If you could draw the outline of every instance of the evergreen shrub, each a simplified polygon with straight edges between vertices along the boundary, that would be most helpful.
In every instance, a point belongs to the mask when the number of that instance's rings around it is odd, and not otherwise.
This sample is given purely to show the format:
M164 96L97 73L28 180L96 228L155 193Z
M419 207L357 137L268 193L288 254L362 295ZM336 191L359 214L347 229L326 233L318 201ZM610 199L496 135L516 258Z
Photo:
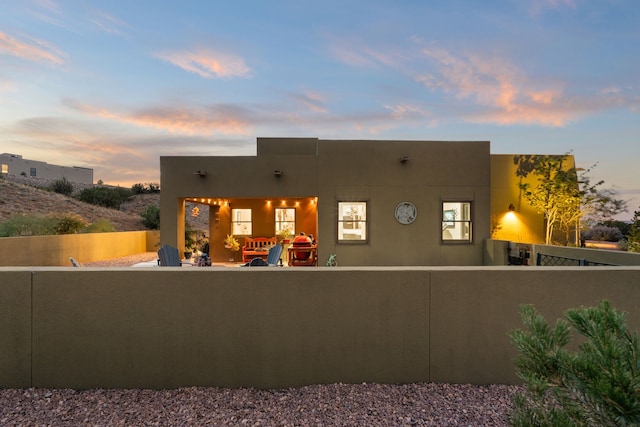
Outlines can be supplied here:
M625 321L625 313L613 309L608 301L604 300L597 307L572 309L565 311L565 318L559 319L552 328L531 305L521 306L521 314L526 330L515 330L510 333L511 339L520 354L516 361L518 375L525 383L527 390L515 396L513 409L510 415L510 423L514 426L621 426L640 425L640 364L637 332L628 331ZM572 327L583 337L577 351L569 351L565 347L572 339Z

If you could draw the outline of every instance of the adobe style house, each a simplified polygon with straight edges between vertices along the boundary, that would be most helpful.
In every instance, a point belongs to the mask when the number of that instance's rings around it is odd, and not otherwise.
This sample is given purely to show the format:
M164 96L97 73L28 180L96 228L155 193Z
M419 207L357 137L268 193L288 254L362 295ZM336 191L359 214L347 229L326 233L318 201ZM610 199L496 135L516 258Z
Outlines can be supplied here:
M52 179L60 179L65 178L72 182L88 184L93 184L93 169L89 168L74 166L62 166L49 164L45 162L33 160L24 159L22 155L7 153L2 153L0 156L0 174L5 175L23 175L28 177Z
M228 234L233 234L242 245L246 237L273 237L285 231L312 235L317 244L318 264L323 266L331 255L335 253L340 266L374 266L483 265L483 241L491 237L491 218L506 215L509 204L518 203L518 182L511 164L491 157L489 141L394 141L372 140L326 140L314 138L257 138L257 156L227 157L195 156L161 157L161 243L184 248L184 227L187 202L209 206L210 255L214 262L228 260L229 252L222 243ZM533 212L536 224L527 237L532 244L543 235L541 216ZM494 184L499 189L493 197Z

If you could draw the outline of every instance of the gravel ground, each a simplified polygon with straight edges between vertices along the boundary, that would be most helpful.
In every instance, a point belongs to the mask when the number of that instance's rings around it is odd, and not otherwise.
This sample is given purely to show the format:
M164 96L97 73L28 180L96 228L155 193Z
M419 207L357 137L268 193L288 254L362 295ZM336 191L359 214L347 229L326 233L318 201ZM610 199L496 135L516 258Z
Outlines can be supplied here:
M521 388L517 386L497 385L482 386L437 384L422 384L394 385L367 384L349 385L343 384L317 385L281 390L230 389L194 387L160 391L99 389L82 391L54 389L12 389L0 390L0 426L230 426L481 426L507 426L506 416L511 407L511 396Z
M135 254L123 257L113 259L98 261L81 263L85 267L129 267L137 263L155 260L159 257L156 252L145 252L143 253Z

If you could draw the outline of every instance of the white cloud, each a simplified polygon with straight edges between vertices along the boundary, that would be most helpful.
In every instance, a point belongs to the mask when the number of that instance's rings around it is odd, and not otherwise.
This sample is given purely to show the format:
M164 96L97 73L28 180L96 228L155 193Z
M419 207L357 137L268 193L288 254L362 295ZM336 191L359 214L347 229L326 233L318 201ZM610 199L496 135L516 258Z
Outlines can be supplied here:
M163 53L156 54L155 56L164 61L170 63L179 67L186 71L193 73L205 78L222 77L230 77L247 76L251 70L240 56L208 50L199 50L197 51L187 51Z

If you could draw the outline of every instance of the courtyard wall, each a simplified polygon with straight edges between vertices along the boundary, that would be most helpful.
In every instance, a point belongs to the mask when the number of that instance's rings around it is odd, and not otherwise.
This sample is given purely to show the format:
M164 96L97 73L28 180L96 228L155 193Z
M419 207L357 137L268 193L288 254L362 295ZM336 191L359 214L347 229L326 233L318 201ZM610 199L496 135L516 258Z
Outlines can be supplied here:
M144 252L155 252L159 247L159 231L131 231L129 232L95 233L87 233L64 235L10 237L0 238L0 266L70 266L69 258L72 257L81 263L111 259Z
M519 304L534 304L549 321L554 321L568 308L594 305L606 298L617 308L628 312L628 323L634 331L640 326L640 267L537 267L428 267L246 268L31 268L1 267L0 272L0 387L113 388L170 388L194 386L280 388L322 383L402 383L425 382L486 384L491 383L518 384L513 362L516 354L506 333L521 326Z

